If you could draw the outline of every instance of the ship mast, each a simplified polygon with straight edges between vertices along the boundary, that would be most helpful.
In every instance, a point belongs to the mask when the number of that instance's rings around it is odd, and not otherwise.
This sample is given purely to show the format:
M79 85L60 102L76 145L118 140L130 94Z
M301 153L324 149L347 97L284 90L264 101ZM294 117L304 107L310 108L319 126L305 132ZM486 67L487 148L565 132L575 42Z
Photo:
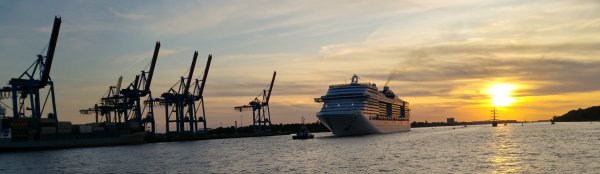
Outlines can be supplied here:
M495 127L497 126L497 116L498 112L496 107L494 106L491 112L492 112L492 126Z

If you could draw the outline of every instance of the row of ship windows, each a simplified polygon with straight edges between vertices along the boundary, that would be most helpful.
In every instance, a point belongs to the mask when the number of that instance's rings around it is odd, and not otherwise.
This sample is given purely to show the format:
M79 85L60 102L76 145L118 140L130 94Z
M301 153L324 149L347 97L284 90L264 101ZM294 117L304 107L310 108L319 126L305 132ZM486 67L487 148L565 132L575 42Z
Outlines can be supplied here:
M344 89L333 89L328 91L327 93L328 97L330 95L334 95L351 94L365 94L369 92L374 93L378 92L375 90L370 90L367 88L346 88Z
M328 91L325 96L330 97L336 97L353 96L359 96L366 95L369 93L366 91Z
M367 104L364 102L357 103L351 102L340 102L336 103L327 103L323 105L323 108L334 107L353 107L355 106L362 107L379 108L383 108L390 107L394 109L399 109L404 106L396 104L393 104L389 105L385 103L373 104Z
M371 112L363 110L362 110L359 108L352 108L350 109L346 108L344 109L338 108L334 109L330 109L320 111L322 112L327 112L346 111L361 111L365 114L369 115L373 115L370 117L389 118L406 118L410 117L410 114L408 113L402 114L399 112L395 112L395 113L391 115L386 115L388 114L384 112L386 111L380 112L375 112L371 111Z
M328 111L338 111L357 110L361 110L369 114L383 115L400 116L402 111L401 110L402 106L398 105L393 105L390 107L386 106L386 104L374 105L366 105L365 107L365 103L357 103L339 102L341 103L328 104L324 104L322 110L323 111L327 112Z
M350 101L351 102L346 102L328 103L324 104L322 110L320 110L325 112L329 111L339 111L358 110L362 110L365 106L365 104L361 102L357 103Z

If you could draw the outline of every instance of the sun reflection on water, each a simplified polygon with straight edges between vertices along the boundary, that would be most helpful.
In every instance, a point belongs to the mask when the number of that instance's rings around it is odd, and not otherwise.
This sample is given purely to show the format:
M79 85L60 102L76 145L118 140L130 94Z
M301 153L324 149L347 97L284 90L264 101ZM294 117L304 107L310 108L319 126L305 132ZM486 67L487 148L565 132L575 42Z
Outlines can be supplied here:
M491 156L490 161L492 169L492 173L513 173L521 171L523 162L521 156L523 152L511 138L513 137L513 129L507 126L501 126L494 128L492 138L490 142L491 144L490 149L493 155Z

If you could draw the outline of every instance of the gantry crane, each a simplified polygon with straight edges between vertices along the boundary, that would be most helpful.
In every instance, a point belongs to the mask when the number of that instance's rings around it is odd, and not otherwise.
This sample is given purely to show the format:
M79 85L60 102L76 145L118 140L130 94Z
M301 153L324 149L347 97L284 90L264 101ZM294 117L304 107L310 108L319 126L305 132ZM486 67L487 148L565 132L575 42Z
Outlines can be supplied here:
M99 103L98 103L92 108L85 109L79 111L83 114L94 112L103 116L106 116L105 122L124 122L130 127L134 127L145 128L147 124L151 125L150 131L154 133L156 129L153 110L152 102L150 102L146 118L142 118L142 116L145 111L145 104L142 110L142 104L141 97L147 97L145 101L152 101L152 96L150 89L151 84L156 62L160 48L160 42L157 41L155 45L153 56L151 60L150 66L148 71L141 70L141 74L136 76L134 81L124 89L121 89L120 81L116 87L109 87L107 95L102 97Z
M210 66L212 58L212 55L209 55L205 69L203 75L202 80L199 80L197 77L192 85L194 86L194 90L192 92L192 99L193 99L189 104L189 105L194 107L189 111L191 112L193 111L194 116L193 118L198 121L194 121L194 126L196 130L197 133L198 131L198 122L202 122L203 124L203 133L209 133L207 132L206 121L206 114L205 110L203 92L205 88L206 81ZM200 117L197 116L197 113L200 108L202 111L202 116Z
M186 133L193 133L191 134L199 133L198 122L203 122L203 133L206 133L206 124L203 95L204 87L212 58L212 55L209 55L202 80L196 79L192 84L192 80L196 62L198 55L198 51L194 52L192 63L188 72L187 78L181 77L179 81L166 92L161 95L161 98L154 99L154 101L165 107L165 111L166 131L168 135L173 133L170 129L171 123L175 123L176 131L173 131L179 134ZM202 114L199 118L197 112L201 109L202 110ZM194 85L194 90L190 93L190 87Z
M276 71L274 71L270 85L268 90L263 89L263 90L254 100L250 101L248 105L237 106L233 108L240 112L246 111L252 109L253 115L253 125L255 132L259 133L260 132L270 132L271 124L270 110L269 106L269 102L275 79L276 75ZM262 100L258 98L262 96Z
M80 114L86 114L95 113L96 124L99 124L100 122L107 123L122 123L122 114L124 110L120 109L116 107L120 100L116 97L119 95L121 88L122 80L122 76L120 76L115 86L109 86L108 90L102 98L95 104L93 108L89 108L80 110Z
M55 101L54 84L50 76L50 72L62 19L56 15L55 17L51 35L47 51L46 56L38 55L36 61L23 73L17 78L13 78L9 81L9 85L0 89L0 93L2 93L3 99L12 99L12 112L14 118L18 119L22 117L26 117L27 111L30 111L30 115L32 119L31 126L38 129L37 134L34 138L39 138L39 124L41 118L48 100L48 98L51 98L52 106L52 111L48 113L48 118L51 119L58 120ZM49 90L42 104L39 91L47 86L49 86ZM28 97L29 104L25 104Z

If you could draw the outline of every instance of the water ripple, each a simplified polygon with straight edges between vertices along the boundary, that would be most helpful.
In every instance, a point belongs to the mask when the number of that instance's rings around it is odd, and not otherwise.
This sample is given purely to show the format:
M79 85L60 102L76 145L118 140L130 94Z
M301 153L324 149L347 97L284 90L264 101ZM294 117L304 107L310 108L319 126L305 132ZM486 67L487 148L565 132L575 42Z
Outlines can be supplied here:
M545 123L536 123L523 126L510 124L506 126L492 127L488 125L461 127L414 128L411 132L353 137L331 137L331 133L318 133L314 140L293 141L290 136L261 137L184 142L171 142L129 146L74 149L0 154L0 173L93 173L587 173L599 171L600 167L600 124L578 123L559 123L552 125Z

